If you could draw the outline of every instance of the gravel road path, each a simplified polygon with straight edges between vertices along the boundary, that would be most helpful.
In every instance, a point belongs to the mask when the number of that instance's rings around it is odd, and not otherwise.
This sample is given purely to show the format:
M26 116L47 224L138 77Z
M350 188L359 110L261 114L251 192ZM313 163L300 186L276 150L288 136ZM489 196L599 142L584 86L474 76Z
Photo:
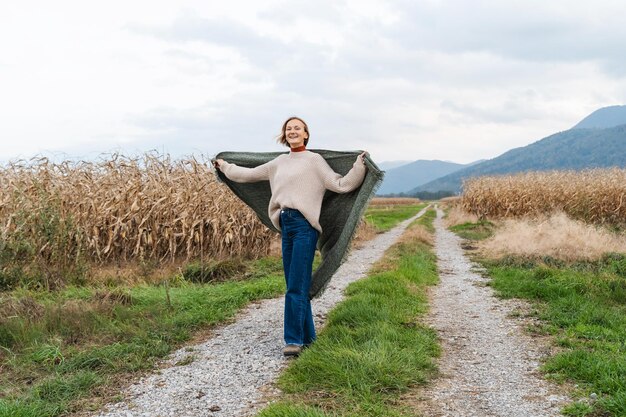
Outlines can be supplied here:
M239 314L234 323L217 329L212 337L203 343L183 348L172 354L158 373L145 377L127 389L123 394L123 401L105 406L99 417L200 417L209 416L224 417L252 415L265 405L263 401L264 393L272 390L271 385L287 362L282 355L282 337L283 297L252 304ZM360 249L352 251L346 261L334 275L329 286L323 295L314 301L313 309L318 327L323 325L326 315L342 298L343 291L348 284L365 276L369 269L398 238L410 222L424 213L425 209L415 216L367 243ZM177 362L188 364L176 366Z
M557 387L543 380L538 371L541 360L547 353L546 345L524 333L522 321L508 318L507 314L523 305L520 301L495 299L491 288L484 285L488 281L476 272L477 267L468 260L461 247L461 239L442 226L441 213L439 209L436 222L436 250L441 284L433 288L431 295L431 309L428 321L437 331L441 340L443 354L439 361L440 377L426 390L420 393L423 415L431 417L451 416L460 417L478 416L535 417L560 415L559 410L568 400Z

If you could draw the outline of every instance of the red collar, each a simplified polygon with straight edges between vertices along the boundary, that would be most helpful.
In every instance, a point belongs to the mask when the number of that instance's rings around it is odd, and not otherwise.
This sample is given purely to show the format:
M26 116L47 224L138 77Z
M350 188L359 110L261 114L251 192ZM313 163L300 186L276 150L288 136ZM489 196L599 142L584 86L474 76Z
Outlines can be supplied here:
M306 150L305 144L301 146L289 149L292 151L290 152L301 152Z

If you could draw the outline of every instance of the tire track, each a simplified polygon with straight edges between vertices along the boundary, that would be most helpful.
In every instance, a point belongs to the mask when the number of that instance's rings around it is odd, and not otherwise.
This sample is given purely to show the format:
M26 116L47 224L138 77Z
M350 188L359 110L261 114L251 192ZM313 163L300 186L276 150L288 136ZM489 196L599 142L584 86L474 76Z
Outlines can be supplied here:
M523 332L522 323L506 317L510 312L520 305L520 301L496 299L493 295L493 290L485 285L488 280L475 272L478 267L468 260L461 247L461 239L442 225L442 211L437 208L435 249L437 253L440 284L432 289L428 322L439 334L443 352L439 362L440 375L429 388L420 393L419 407L425 416L441 417L446 416L463 417L478 416L535 417L560 415L559 409L569 401L558 387L542 379L538 369L543 359L548 353L548 348Z

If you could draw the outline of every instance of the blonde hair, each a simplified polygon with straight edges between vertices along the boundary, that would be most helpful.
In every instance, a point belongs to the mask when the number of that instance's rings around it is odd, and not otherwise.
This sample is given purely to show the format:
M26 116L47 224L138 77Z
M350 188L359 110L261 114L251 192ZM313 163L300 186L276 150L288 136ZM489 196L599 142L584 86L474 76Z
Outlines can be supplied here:
M277 142L284 145L288 147L290 146L286 138L286 127L289 121L294 120L299 120L303 124L307 137L304 141L304 145L306 146L309 140L310 135L309 133L308 126L305 121L298 117L292 116L285 121L282 126L281 133L277 138Z

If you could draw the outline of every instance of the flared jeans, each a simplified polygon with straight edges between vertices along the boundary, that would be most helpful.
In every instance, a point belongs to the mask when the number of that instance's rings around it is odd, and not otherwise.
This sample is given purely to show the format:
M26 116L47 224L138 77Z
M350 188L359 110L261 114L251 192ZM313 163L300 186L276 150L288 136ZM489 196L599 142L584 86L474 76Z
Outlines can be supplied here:
M280 212L280 220L282 239L282 257L287 290L286 289L284 312L284 343L302 346L311 344L315 340L316 336L309 295L312 273L312 266L319 234L298 210L286 208Z

